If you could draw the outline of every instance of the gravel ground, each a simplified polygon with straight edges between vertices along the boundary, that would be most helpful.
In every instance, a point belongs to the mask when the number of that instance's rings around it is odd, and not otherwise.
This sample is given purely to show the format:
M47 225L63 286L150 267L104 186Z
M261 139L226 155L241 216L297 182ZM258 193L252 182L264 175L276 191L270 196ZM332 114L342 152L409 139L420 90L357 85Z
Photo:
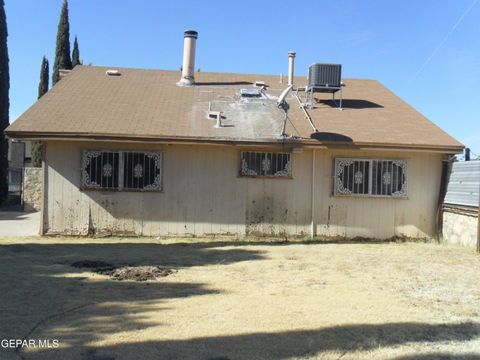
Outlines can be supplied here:
M21 348L17 351L0 348L0 359L47 359L110 360L133 359L393 359L399 360L462 359L480 359L480 256L466 248L424 243L346 244L258 243L198 240L103 239L63 238L0 238L0 339L59 340L59 348ZM93 268L71 267L72 263L87 260L143 269L173 269L167 276L145 281L114 281L109 274L97 274Z

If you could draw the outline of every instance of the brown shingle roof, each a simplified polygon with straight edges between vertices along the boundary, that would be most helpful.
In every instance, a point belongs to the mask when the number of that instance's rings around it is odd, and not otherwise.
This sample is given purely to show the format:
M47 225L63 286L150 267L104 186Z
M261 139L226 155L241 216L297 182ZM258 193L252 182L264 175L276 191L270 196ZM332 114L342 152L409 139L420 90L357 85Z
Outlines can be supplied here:
M128 69L118 68L122 76L107 76L105 67L78 66L14 122L6 131L9 136L18 138L81 137L151 140L162 139L185 141L236 142L278 142L283 126L284 112L276 107L275 100L287 86L274 76L218 73L196 73L196 87L178 87L176 83L180 77L180 73L175 71ZM340 111L331 105L330 95L315 95L318 101L315 109L307 110L319 132L337 133L351 138L355 144L362 146L372 145L394 147L443 149L447 151L459 151L462 145L408 105L378 82L370 80L344 79L344 110ZM288 140L313 144L322 144L309 138L313 130L292 92L286 99L290 106L286 132L293 137ZM265 94L273 98L250 102L239 101L238 95L240 88L251 88L254 81L263 81L270 85ZM223 113L233 126L218 128L214 127L215 121L206 117L209 108ZM301 87L307 79L296 77L296 84Z

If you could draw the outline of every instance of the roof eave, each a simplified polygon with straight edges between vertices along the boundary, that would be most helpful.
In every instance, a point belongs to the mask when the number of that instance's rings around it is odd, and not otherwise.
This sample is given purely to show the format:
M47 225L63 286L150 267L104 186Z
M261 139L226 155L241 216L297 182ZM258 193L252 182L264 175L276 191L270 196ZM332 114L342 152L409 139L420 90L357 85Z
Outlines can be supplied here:
M152 136L144 135L104 134L59 133L19 132L6 130L6 135L11 138L21 140L39 141L58 140L95 141L115 141L138 142L186 143L211 144L238 145L283 145L287 144L292 145L301 145L311 147L334 148L352 148L360 150L397 150L428 151L455 154L462 153L465 147L462 145L440 145L418 144L402 144L382 143L360 142L346 143L332 142L322 142L317 140L306 138L259 138L254 140L247 138L239 138L201 137Z

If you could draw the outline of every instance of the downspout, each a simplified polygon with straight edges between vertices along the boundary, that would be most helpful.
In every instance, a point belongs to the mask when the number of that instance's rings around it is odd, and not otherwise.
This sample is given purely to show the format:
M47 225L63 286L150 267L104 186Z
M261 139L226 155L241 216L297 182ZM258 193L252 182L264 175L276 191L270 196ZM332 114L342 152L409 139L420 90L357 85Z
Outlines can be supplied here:
M442 168L440 186L438 199L437 203L436 224L436 238L439 242L443 241L443 204L446 194L450 174L452 165L451 158L447 157L442 159Z
M311 181L312 179L311 186L311 237L312 241L314 239L316 235L315 218L315 158L316 150L314 147L312 150L312 168Z
M477 223L477 240L476 249L479 254L480 252L480 187L479 190L479 201L478 206Z
M41 222L40 220L39 235L44 236L48 230L48 207L47 209L48 203L47 197L48 187L48 167L46 159L47 142L43 141L42 145L42 187L40 216Z

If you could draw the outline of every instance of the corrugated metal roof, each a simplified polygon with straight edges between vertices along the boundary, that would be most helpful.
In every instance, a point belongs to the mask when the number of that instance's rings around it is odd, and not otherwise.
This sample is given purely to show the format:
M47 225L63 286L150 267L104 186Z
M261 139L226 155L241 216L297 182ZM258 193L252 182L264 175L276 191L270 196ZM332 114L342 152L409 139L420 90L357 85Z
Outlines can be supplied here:
M477 207L479 206L480 174L480 160L473 160L475 161L456 162L453 164L446 195L444 203L448 204L457 205Z

